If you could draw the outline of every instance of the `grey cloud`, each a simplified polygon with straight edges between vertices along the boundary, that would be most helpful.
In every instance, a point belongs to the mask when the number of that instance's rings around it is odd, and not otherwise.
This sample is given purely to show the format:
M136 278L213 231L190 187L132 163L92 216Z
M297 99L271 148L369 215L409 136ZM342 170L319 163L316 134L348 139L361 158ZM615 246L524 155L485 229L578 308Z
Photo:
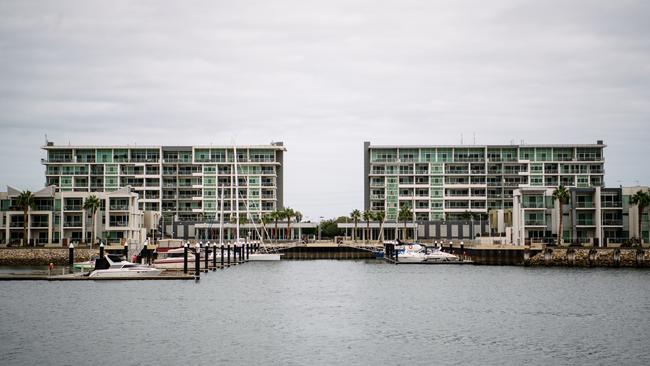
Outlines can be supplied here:
M650 72L649 4L642 1L419 1L245 1L200 1L189 4L171 1L133 2L68 1L46 2L25 1L0 3L0 155L0 166L6 167L0 183L37 188L44 182L39 148L46 132L56 143L155 144L193 144L256 143L284 140L288 148L285 195L287 203L313 217L343 214L362 205L362 141L392 144L459 143L461 132L467 144L475 131L478 143L506 143L523 140L530 143L592 142L601 137L609 143L606 181L611 184L650 181L650 174L629 163L628 156L647 155Z

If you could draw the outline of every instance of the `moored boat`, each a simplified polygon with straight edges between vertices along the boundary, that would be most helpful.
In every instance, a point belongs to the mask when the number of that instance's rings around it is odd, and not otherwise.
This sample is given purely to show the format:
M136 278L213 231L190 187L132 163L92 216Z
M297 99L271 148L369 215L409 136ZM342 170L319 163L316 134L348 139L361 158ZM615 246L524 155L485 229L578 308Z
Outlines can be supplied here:
M89 277L140 277L157 276L161 274L163 270L161 269L144 266L123 260L119 256L110 254L95 260L95 269L88 274Z

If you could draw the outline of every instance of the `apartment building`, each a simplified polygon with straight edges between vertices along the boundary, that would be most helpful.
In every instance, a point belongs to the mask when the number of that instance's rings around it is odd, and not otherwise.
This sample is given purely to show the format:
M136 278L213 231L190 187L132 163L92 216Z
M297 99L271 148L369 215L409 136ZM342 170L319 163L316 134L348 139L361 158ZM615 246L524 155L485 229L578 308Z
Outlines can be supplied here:
M466 220L469 213L476 214L485 219L488 210L513 208L513 191L522 187L554 187L560 185L579 188L600 187L604 186L604 141L598 141L594 144L571 145L451 145L410 146L390 145L373 145L369 142L364 142L364 209L386 212L388 220L396 220L400 206L412 207L416 221Z
M58 146L48 142L43 148L48 156L41 161L45 166L46 185L56 185L64 192L111 192L130 185L139 196L139 210L159 212L164 220L163 232L171 235L173 222L193 223L204 222L218 222L220 218L222 193L224 218L227 223L239 208L240 217L258 221L263 214L283 207L283 155L286 150L281 141L265 145L243 146Z
M100 201L100 208L96 214L95 228L97 237L109 243L120 243L124 240L129 241L141 242L145 239L146 231L143 225L143 212L138 209L138 195L129 187L125 187L109 192L88 192L60 191L54 186L49 186L39 191L34 193L34 207L29 210L27 215L28 225L27 237L24 241L24 212L17 204L17 198L21 192L15 188L7 187L7 192L0 192L0 243L7 244L16 244L27 243L41 245L66 245L70 243L82 243L89 242L93 236L93 219L91 214L83 209L83 204L89 195L95 195Z
M567 243L588 243L601 246L611 243L624 243L630 239L639 237L638 218L638 207L630 203L630 197L640 190L648 192L648 187L630 187L608 188L599 187L583 188L573 187L569 188L570 196L569 202L563 206L563 241ZM558 225L560 217L559 202L552 198L554 188L523 187L514 191L512 215L513 215L513 243L520 245L532 243L556 243L558 234ZM648 243L648 218L644 213L642 223L642 233L644 240Z

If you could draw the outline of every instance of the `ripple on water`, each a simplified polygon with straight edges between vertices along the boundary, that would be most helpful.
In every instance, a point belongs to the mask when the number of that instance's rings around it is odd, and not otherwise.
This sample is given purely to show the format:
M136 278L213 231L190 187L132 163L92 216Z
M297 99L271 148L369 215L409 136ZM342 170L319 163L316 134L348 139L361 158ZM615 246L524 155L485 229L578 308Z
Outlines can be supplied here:
M650 272L632 270L572 269L496 267L400 266L348 261L283 261L276 263L252 263L203 276L200 283L160 281L93 283L0 282L3 297L0 301L0 365L64 364L86 364L95 360L127 357L125 364L212 364L345 365L390 364L428 365L433 362L452 365L519 364L649 364L644 342L650 337Z

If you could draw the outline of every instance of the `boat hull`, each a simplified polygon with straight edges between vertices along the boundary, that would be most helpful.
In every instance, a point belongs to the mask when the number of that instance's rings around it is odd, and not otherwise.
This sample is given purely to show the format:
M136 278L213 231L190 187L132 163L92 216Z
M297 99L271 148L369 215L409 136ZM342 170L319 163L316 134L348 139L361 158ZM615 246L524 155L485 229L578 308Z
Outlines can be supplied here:
M103 277L101 278L112 277L147 277L157 276L162 273L162 269L152 268L145 268L143 269L137 269L125 271L115 270L96 270L90 273L89 277Z
M249 255L248 260L251 261L277 261L281 260L281 254L267 253L254 253Z

